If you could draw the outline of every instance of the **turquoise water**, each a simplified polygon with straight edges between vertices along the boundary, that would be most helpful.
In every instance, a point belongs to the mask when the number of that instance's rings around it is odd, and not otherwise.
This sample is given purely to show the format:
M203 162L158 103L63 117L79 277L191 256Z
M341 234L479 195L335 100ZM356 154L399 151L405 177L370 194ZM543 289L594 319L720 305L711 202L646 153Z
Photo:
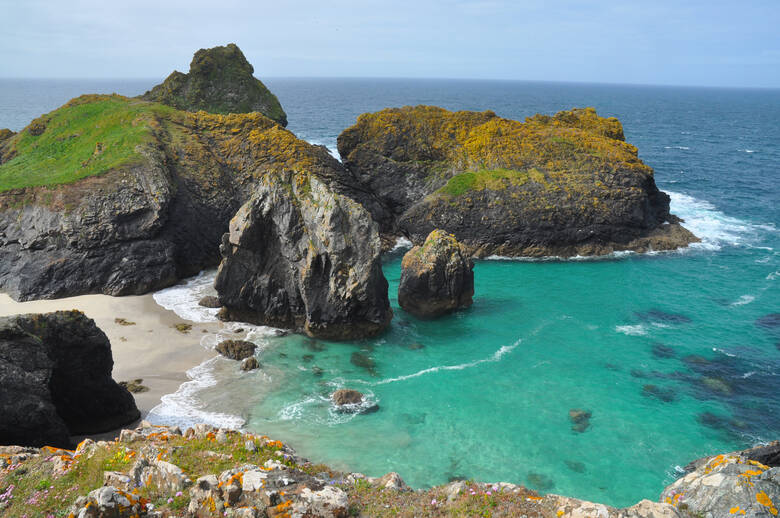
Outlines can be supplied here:
M241 426L283 439L311 459L376 476L395 470L414 487L440 484L457 477L521 483L543 490L624 506L645 498L656 499L663 487L680 475L676 468L702 455L733 449L780 437L780 328L760 319L780 311L780 91L697 89L464 81L268 79L264 82L278 95L290 118L290 128L303 138L335 149L335 137L361 113L395 105L429 103L456 109L490 109L514 119L576 106L595 106L601 115L615 115L623 121L627 138L655 170L658 187L672 194L672 210L705 242L681 253L630 255L599 261L478 261L475 268L476 291L473 308L438 320L420 321L397 308L396 294L402 250L386 257L384 266L395 314L391 329L381 338L354 343L323 342L294 335L276 338L270 330L235 324L219 336L204 336L203 345L209 348L226 335L248 338L261 345L261 370L242 374L235 362L216 358L190 371L193 381L165 400L152 417L164 421L205 421ZM18 129L29 119L62 103L57 96L94 89L138 93L149 85L123 82L103 84L0 83L1 99L20 99L0 106L0 125ZM210 273L160 294L157 301L194 320L210 320L214 314L195 305L214 275ZM378 413L350 416L335 413L327 396L341 386L361 390L380 405ZM582 433L571 430L570 409L591 411L590 426Z

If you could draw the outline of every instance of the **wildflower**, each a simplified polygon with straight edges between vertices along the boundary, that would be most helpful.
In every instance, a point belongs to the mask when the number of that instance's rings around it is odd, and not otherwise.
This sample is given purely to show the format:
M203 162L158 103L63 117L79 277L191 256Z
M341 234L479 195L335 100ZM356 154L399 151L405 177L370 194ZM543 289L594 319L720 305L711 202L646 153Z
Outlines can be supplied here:
M492 493L489 489L485 494L489 496L493 494Z
M431 505L435 506L436 504L437 506L437 498L436 500L435 498L431 500Z
M175 497L181 497L183 495L182 491L178 491L177 493L176 491Z
M499 487L498 485L493 485L492 488L493 491L498 491Z

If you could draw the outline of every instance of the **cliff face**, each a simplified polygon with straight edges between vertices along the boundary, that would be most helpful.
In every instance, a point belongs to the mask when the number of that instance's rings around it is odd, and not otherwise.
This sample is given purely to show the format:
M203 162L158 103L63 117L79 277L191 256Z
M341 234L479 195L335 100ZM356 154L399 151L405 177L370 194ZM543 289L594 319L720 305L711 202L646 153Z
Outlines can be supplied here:
M391 109L360 116L356 124L339 135L339 150L352 181L367 193L360 198L386 233L404 233L417 245L436 227L452 233L476 255L594 255L619 250L673 249L697 240L669 212L669 197L656 188L652 169L639 160L636 148L623 140L623 128L617 119L599 117L592 108L560 112L553 117L538 115L527 119L524 123L501 118L490 112L452 112L436 107L420 106Z
M219 114L259 112L282 125L287 126L287 117L276 96L268 90L264 84L253 76L254 69L237 46L231 43L226 46L220 46L209 49L201 49L195 53L188 74L175 71L161 84L143 94L141 98L150 101L155 101L186 111L205 111Z
M93 321L77 311L35 315L22 315L0 318L0 414L0 444L14 444L38 446L49 445L70 447L69 435L102 433L129 423L139 418L140 414L130 393L111 379L113 364L110 342Z
M341 165L323 149L304 142L259 113L220 115L182 112L168 106L115 96L83 96L32 122L28 127L0 144L0 287L17 300L62 297L88 293L139 294L168 285L220 261L219 244L230 219L251 194L255 183L267 173L293 169L329 175Z
M392 316L387 293L388 285L381 270L380 245L377 227L367 212L357 202L335 192L316 176L290 172L266 177L253 196L238 212L230 224L230 232L224 236L221 250L223 257L215 283L223 308L220 317L231 320L239 320L299 330L311 336L333 339L351 339L375 335L388 326Z

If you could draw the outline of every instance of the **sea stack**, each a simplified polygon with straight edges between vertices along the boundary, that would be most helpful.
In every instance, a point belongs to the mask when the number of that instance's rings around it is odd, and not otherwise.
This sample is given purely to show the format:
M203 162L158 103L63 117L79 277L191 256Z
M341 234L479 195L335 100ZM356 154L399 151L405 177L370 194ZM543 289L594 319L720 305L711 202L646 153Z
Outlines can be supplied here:
M141 96L144 100L160 102L178 109L193 112L201 110L218 114L259 112L283 126L287 126L287 116L277 98L261 81L253 76L254 69L237 45L231 43L225 46L197 50L190 65L189 74L173 71L163 82Z
M537 115L522 122L501 118L492 112L451 111L431 106L406 107L360 115L356 124L342 132L337 141L350 181L363 189L360 199L378 222L384 235L409 237L414 244L421 244L432 230L440 229L453 234L475 256L549 256L602 255L618 250L648 251L674 249L699 240L679 224L680 220L669 213L669 196L657 189L652 170L638 158L637 148L625 141L622 125L616 118L601 118L593 108L566 110L553 116Z
M402 261L401 277L398 292L399 305L406 311L422 318L433 318L452 311L471 306L474 292L474 276L473 271L474 263L464 247L449 233L436 229L429 234L422 245L415 246L406 253Z
M392 316L387 293L388 285L381 268L380 243L377 227L366 210L353 200L334 191L316 174L285 172L265 177L253 196L231 220L228 233L224 235L221 248L223 258L215 282L221 305L220 319L238 320L296 330L313 337L332 339L355 339L376 335L388 326Z
M55 313L19 315L0 318L0 415L0 444L35 446L49 445L66 448L71 447L69 436L73 435L102 433L130 423L140 418L133 396L111 378L113 361L110 344L106 336L93 321L78 311L60 311Z

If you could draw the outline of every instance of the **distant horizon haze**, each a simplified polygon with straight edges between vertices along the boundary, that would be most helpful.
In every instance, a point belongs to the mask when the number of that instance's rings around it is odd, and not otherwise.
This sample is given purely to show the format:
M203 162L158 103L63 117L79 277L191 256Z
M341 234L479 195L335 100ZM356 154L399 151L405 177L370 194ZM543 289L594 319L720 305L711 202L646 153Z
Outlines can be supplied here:
M137 1L127 4L111 4L94 0L75 0L66 3L49 0L0 1L3 16L0 20L0 78L47 79L131 79L164 78L175 69L186 73L195 50L236 42L261 78L333 78L474 79L608 84L744 88L780 88L780 3L775 0L713 1L692 0L683 4L669 0L627 2L615 0L561 0L552 6L542 0L433 0L426 2L399 0L392 5L374 0L319 2L311 0L284 2L224 0L217 5L201 0Z

